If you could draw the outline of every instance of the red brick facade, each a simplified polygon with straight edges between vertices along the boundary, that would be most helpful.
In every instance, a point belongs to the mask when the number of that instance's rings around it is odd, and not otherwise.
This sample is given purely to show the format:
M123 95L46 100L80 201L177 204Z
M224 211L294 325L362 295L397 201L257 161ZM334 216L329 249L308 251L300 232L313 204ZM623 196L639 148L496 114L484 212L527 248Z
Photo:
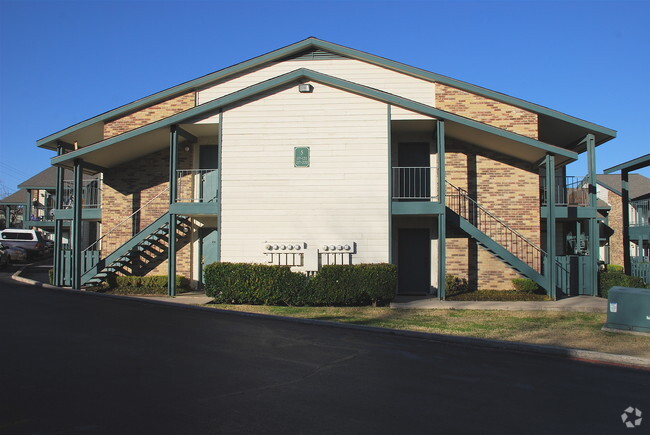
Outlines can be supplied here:
M447 180L457 187L468 191L470 196L486 209L536 245L540 246L539 176L535 170L513 159L460 142L447 139L446 170ZM537 115L533 113L447 86L436 83L436 101L437 107L475 120L536 139L538 135ZM512 289L511 279L520 276L459 231L447 238L447 254L446 265L448 274L467 278L472 288L485 289Z
M189 109L195 106L195 93L191 92L163 102L111 121L106 122L104 126L104 140L112 137L165 118Z

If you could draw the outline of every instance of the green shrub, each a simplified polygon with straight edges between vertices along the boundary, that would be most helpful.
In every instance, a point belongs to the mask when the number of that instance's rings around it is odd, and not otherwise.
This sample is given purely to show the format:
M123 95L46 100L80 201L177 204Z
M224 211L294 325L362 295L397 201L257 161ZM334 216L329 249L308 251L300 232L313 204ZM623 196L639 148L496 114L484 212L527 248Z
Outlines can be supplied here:
M323 267L315 277L308 279L302 273L292 272L288 266L239 263L214 263L205 267L206 294L214 298L216 303L236 303L276 305L348 305L383 304L395 297L397 279L396 266L388 264L335 265Z
M446 295L453 295L457 294L466 293L469 291L468 281L464 278L460 278L453 275L446 275Z
M622 266L612 264L608 264L606 267L607 272L617 272L624 273L624 267Z
M512 281L514 289L523 293L536 294L545 294L545 290L532 280L527 278L513 278Z
M48 274L49 284L52 285L54 284L54 269L52 268L48 270Z
M222 262L210 264L204 268L205 274L206 295L213 297L215 302L219 303L283 305L293 305L299 293L305 289L306 276L300 273L291 272L289 266Z
M116 276L113 292L117 294L167 294L168 277L165 275L156 275L154 276ZM176 275L176 285L177 289L189 288L189 283L188 279L180 275Z
M613 272L609 271L599 273L599 292L601 297L606 298L608 297L608 292L612 287L617 286L635 288L645 288L645 284L642 278L634 277L625 274L621 272Z
M323 266L317 275L308 281L306 290L297 301L296 305L310 305L353 306L370 304L381 305L386 303L395 297L397 281L397 267L391 264L381 263L379 264L340 265Z

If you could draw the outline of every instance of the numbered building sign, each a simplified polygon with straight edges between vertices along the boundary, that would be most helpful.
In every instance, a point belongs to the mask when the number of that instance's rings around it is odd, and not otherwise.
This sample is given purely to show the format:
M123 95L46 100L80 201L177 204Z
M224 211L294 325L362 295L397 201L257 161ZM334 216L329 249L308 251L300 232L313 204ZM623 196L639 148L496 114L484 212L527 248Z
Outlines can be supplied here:
M294 147L294 167L310 167L310 147Z

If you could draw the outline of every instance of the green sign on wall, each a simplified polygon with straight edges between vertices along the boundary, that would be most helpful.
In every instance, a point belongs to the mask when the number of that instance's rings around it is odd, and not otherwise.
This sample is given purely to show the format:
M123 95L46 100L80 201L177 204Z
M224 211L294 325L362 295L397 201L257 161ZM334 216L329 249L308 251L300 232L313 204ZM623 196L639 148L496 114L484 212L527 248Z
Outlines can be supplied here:
M294 167L310 167L310 147L294 147Z

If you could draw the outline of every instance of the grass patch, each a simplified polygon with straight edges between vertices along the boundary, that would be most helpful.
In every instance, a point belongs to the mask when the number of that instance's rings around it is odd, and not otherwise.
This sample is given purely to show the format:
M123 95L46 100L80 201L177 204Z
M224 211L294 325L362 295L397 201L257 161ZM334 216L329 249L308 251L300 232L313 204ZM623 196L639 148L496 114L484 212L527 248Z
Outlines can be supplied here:
M600 329L606 321L606 313L590 313L543 311L452 310L399 310L382 307L297 307L275 306L209 304L205 306L229 310L340 322L377 327L466 336L491 339L558 346L650 358L650 337L605 332Z

